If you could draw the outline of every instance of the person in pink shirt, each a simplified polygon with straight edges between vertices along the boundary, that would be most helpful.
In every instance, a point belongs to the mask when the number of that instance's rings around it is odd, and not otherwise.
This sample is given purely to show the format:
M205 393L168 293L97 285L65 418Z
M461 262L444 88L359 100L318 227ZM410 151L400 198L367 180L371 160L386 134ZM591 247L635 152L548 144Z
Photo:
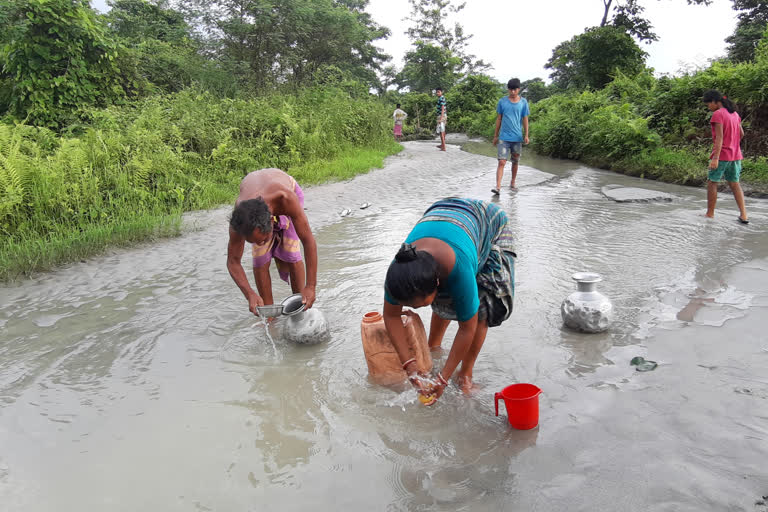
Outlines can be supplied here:
M715 90L707 90L703 96L703 101L713 113L710 121L713 139L713 148L710 158L708 178L707 211L706 217L714 218L718 186L725 178L732 191L740 212L738 219L742 224L748 224L748 218L745 206L744 195L739 183L743 157L740 147L740 143L744 133L739 114L735 110L735 106L733 102Z

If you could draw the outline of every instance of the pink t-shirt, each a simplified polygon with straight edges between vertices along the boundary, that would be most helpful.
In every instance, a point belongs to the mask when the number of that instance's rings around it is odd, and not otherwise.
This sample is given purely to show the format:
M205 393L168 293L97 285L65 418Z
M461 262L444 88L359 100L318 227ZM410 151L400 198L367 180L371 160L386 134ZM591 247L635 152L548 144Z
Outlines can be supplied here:
M740 127L741 119L737 112L731 113L725 108L721 108L713 113L710 121L711 125L713 141L715 140L715 123L723 124L723 145L719 156L719 160L724 161L734 161L743 159L742 153L740 147L741 136ZM714 147L710 158L715 158L714 151Z

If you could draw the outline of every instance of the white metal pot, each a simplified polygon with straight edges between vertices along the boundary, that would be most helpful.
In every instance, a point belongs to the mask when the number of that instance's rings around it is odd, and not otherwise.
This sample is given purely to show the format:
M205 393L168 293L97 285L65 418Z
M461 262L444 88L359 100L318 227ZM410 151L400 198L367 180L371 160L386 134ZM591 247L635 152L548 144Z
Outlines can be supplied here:
M299 344L317 344L328 340L330 334L329 329L329 325L323 313L318 308L314 308L307 310L303 310L294 314L285 314L281 321L283 325L282 332L282 337L291 342Z
M597 283L603 280L598 273L578 272L571 277L577 282L577 291L569 295L563 302L561 306L561 313L565 325L570 328L589 333L603 332L609 328L613 319L613 307L611 302L607 297L596 290Z

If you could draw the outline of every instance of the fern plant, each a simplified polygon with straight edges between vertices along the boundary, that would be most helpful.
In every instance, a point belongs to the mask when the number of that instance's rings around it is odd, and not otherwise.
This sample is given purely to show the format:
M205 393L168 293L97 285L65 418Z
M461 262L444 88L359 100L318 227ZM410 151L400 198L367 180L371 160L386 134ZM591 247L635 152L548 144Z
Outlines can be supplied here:
M12 218L24 201L25 196L26 168L25 156L21 153L22 138L14 127L6 125L0 125L0 226L5 233L9 233L12 222Z

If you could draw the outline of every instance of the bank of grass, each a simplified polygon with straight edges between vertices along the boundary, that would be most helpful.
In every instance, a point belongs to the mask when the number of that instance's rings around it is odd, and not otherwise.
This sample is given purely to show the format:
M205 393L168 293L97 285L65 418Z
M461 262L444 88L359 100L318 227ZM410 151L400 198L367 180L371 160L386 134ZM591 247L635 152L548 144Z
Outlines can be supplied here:
M118 221L104 225L90 225L77 232L65 231L50 234L44 238L30 238L17 241L8 241L0 245L0 281L8 281L38 271L50 269L61 265L93 256L113 247L123 247L157 238L174 236L180 233L181 215L177 213L157 216L142 214L137 217Z
M155 97L136 105L93 112L91 123L70 128L69 136L27 126L0 125L0 279L7 280L98 254L108 247L132 244L144 240L179 234L182 212L213 207L233 201L243 175L258 168L278 167L294 175L301 184L314 184L336 179L345 179L382 165L384 158L402 149L392 140L388 107L371 97L354 98L339 89L307 90L298 95L279 95L249 100L216 99L208 94L190 90L169 96Z
M0 281L10 281L33 273L50 269L102 253L110 248L123 247L167 237L178 236L181 232L182 209L164 214L129 213L111 222L86 224L83 228L74 229L65 227L49 233L43 237L30 237L19 239L7 239L0 243ZM392 142L368 148L350 149L331 160L319 160L303 163L288 171L303 185L318 184L331 181L348 179L376 168L382 168L385 158L402 150L402 146ZM226 186L216 183L200 184L200 196L196 202L200 209L210 208L231 203L237 195L237 185Z

